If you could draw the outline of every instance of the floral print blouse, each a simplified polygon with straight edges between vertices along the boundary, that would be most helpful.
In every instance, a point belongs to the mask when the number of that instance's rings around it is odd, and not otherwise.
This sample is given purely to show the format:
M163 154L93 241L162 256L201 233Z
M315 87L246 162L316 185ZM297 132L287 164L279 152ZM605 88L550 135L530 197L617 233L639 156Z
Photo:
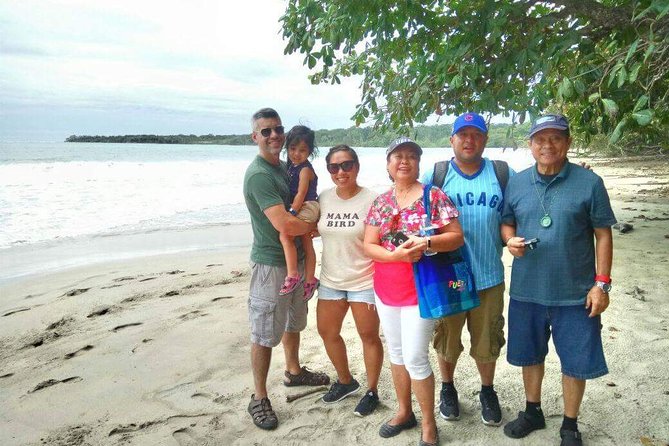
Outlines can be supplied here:
M399 209L393 188L377 197L370 207L365 223L374 226L380 226L380 245L390 251L394 251L395 247L391 242L394 233L400 231L408 235L419 235L421 224L426 213L422 195L411 204L403 209ZM446 194L440 188L432 187L430 191L431 217L431 224L436 228L440 228L448 224L452 218L457 218L459 214L455 206Z

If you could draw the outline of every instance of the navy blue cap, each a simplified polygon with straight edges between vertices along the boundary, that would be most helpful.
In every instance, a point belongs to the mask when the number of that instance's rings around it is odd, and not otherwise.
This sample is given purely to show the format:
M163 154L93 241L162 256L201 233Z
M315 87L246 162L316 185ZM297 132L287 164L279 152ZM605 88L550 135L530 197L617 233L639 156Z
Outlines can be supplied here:
M387 158L389 157L391 153L402 146L406 146L412 148L416 152L417 152L419 156L423 153L422 149L419 145L409 138L404 136L397 138L391 142L386 152Z
M530 138L535 134L540 131L546 129L555 129L565 131L569 131L569 124L567 120L563 115L555 114L549 114L538 117L532 125L529 135Z
M476 113L472 113L468 112L458 116L454 122L453 126L453 130L451 136L455 135L458 132L465 127L474 127L487 134L488 130L484 118L480 115Z

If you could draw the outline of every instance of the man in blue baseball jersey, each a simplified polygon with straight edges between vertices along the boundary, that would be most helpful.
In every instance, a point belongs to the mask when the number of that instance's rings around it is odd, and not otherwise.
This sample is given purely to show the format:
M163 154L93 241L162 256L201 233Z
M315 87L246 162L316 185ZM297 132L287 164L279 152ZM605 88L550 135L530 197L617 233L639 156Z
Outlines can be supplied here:
M536 164L512 177L506 191L503 217L502 236L514 258L510 289L508 362L522 368L526 400L526 411L520 411L517 419L507 424L504 429L506 436L520 439L535 430L545 428L545 419L541 407L541 387L544 374L544 362L551 335L561 364L564 412L560 433L562 446L582 446L577 419L586 381L608 373L602 346L600 314L608 307L613 246L611 227L616 221L603 180L591 171L569 162L567 156L571 141L567 119L560 115L545 115L536 120L530 131L530 148ZM531 245L526 242L531 237L539 240Z
M502 418L498 398L493 386L496 363L501 347L505 344L503 308L504 278L504 268L501 260L502 244L500 229L504 194L503 185L510 172L506 163L494 165L492 161L483 157L488 131L484 118L475 113L465 113L455 120L450 141L455 155L447 165L438 162L434 171L427 172L422 179L423 183L433 182L442 187L457 207L472 265L476 286L481 302L479 307L470 311L442 319L436 325L433 344L437 352L442 380L442 388L440 394L440 415L447 420L458 420L460 416L458 394L454 384L454 372L459 356L464 349L461 340L462 331L466 321L471 338L471 347L469 353L475 360L481 379L481 418L485 425L500 426ZM447 169L445 177L437 172L439 164ZM507 174L498 176L498 165ZM438 177L443 177L443 187L440 183Z

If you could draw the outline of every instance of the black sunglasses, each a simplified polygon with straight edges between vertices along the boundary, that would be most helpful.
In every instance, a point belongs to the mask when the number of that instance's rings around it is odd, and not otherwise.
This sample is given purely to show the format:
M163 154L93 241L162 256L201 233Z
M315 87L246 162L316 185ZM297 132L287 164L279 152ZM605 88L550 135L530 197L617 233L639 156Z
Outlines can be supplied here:
M282 126L277 126L273 128L264 128L260 130L260 134L264 137L266 137L266 138L270 136L272 132L273 129L277 135L281 135L284 134L284 127Z
M327 169L330 174L334 174L338 173L340 169L346 172L351 171L356 164L356 162L352 160L348 160L341 163L331 163L327 164Z

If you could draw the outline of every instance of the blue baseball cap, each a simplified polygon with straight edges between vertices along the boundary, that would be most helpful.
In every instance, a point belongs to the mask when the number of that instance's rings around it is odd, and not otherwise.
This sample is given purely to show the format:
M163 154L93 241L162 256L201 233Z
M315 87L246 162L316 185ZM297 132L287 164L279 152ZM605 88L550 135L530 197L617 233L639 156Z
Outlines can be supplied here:
M548 114L539 117L532 125L530 131L529 136L530 138L535 134L540 131L546 129L555 129L569 132L569 124L567 120L563 115L555 114Z
M451 136L455 135L458 132L465 127L474 127L487 134L488 130L484 119L482 116L476 113L472 113L468 112L458 116L454 122L453 126L453 130Z

